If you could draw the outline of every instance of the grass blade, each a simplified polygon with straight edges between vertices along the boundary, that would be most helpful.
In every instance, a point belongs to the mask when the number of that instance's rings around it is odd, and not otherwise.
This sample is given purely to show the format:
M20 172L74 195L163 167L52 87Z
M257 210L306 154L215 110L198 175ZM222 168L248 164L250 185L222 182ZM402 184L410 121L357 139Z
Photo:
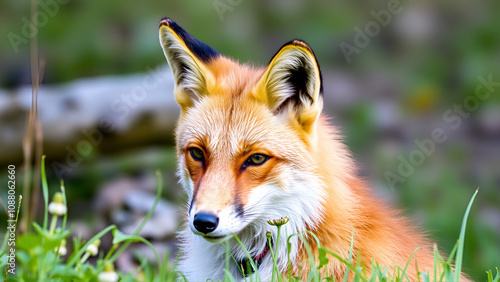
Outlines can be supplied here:
M500 273L498 269L499 268L496 268L497 272L496 277L495 275L495 279L494 277L493 279L492 270L487 271L488 282L496 282L500 281Z
M409 280L410 280L406 273L408 267L411 261L411 260L415 253L417 251L422 248L418 247L411 253L410 257L406 263L405 267L404 267L402 276L407 278L409 282Z
M44 201L44 205L45 209L44 210L44 214L43 229L47 229L48 215L48 199L49 195L48 194L48 186L46 177L45 166L45 161L46 155L42 156L41 168L42 188L43 195Z
M163 184L163 180L161 174L159 170L156 170L157 183L158 183L156 196L152 206L140 224L135 231L134 230L133 236L138 236L140 232L150 218L153 214L160 200L162 192ZM126 241L108 260L108 261L113 262L126 250L131 243L132 242Z
M79 250L66 265L66 269L72 268L84 253L89 245L91 245L93 242L102 237L107 233L112 230L116 228L118 228L114 225L110 225L91 238L84 246L79 249Z
M349 254L348 263L350 264L352 261L353 250L354 232L354 228L353 231L351 235L351 241ZM346 271L344 277L343 282L347 282L349 272L349 268L346 268Z
M457 250L458 244L458 239L452 250L448 258L447 263L447 264L451 264L454 256L455 256L455 254Z
M457 251L456 263L455 270L455 281L460 281L461 272L463 257L464 244L466 225L468 216L473 202L479 190L480 189L477 189L471 199L467 207L462 223L461 230L459 238L459 243Z

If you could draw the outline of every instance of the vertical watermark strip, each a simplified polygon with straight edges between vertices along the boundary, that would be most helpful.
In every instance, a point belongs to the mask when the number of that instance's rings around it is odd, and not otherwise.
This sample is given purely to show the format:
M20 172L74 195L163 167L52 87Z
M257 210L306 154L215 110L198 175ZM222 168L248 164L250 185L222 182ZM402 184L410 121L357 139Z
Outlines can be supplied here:
M8 179L7 184L8 188L7 193L7 213L8 217L7 222L7 232L8 236L7 243L7 254L8 252L7 261L7 265L6 278L8 274L12 275L16 274L16 229L18 218L20 205L22 200L22 196L19 196L19 200L16 213L16 169L14 165L10 165L7 167L8 173Z
M9 165L8 168L8 184L7 182L8 188L8 195L7 199L8 199L7 203L7 207L9 220L14 220L15 218L15 208L16 204L15 197L15 167L14 165Z

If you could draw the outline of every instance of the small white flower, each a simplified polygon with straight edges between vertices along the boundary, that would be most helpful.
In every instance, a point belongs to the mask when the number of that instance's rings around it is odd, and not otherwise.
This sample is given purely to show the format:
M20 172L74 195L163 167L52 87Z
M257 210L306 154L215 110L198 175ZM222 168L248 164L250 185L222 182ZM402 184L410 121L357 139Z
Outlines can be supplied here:
M117 273L114 270L114 266L113 264L108 262L108 263L105 264L103 271L98 276L98 280L101 282L114 282L118 281L119 277Z
M60 247L55 249L55 250L59 256L65 256L67 253L67 248L64 246L60 246Z
M276 226L281 226L285 224L289 221L289 217L287 216L277 219L271 220L266 221L268 222L268 224Z
M51 202L48 207L48 211L53 215L61 216L65 214L66 214L67 210L66 206L62 203L55 202Z
M48 207L48 210L52 215L59 216L65 215L67 211L67 207L64 205L63 200L63 194L60 192L56 192L58 193L55 193L51 202Z
M97 255L98 251L98 247L96 245L92 244L87 247L86 252L87 252L92 256L93 256Z
M87 252L90 256L94 256L98 254L98 247L99 247L101 242L100 239L96 239L95 241L86 248L86 254Z
M65 256L67 253L66 243L66 239L62 239L59 247L56 247L54 250L54 252L56 252L58 256Z
M118 281L119 277L117 273L114 271L104 271L100 273L99 272L98 279L99 281L104 282L114 282Z

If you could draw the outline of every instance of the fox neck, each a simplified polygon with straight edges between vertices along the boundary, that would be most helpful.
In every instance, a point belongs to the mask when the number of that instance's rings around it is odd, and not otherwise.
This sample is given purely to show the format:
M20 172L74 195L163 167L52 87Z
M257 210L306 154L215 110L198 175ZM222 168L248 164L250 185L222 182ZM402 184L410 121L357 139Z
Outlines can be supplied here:
M278 269L283 273L287 268L287 259L289 255L292 262L297 260L300 247L300 243L297 236L290 237L290 245L287 246L287 238L293 234L298 234L306 229L306 225L298 219L291 218L289 222L281 227L280 237L278 241L277 228L268 224L266 220L263 219L253 223L236 235L240 241L241 245L235 238L230 238L226 241L222 243L212 243L207 241L199 236L195 235L188 229L184 230L181 236L184 242L185 258L181 263L180 268L189 280L187 281L203 281L208 277L216 280L224 278L224 270L227 262L229 265L229 271L234 278L242 278L238 263L248 258L246 251L253 257L263 253L268 245L268 240L266 233L271 231L271 250L266 253L261 259L260 265L256 274L264 281L271 280L273 269L273 263L271 252L276 253ZM194 264L202 268L195 271L191 270ZM226 260L229 254L229 261ZM269 215L271 219L274 215ZM204 275L199 277L195 275Z
M377 200L370 194L367 184L357 176L356 169L348 150L332 127L328 126L325 120L320 118L318 122L317 150L316 154L317 174L320 178L325 199L321 204L321 220L314 226L308 226L307 230L312 231L320 241L322 246L348 261L350 257L355 263L358 259L369 272L372 259L376 260L380 265L388 266L391 274L393 265L400 262L406 262L416 248L422 248L413 257L410 265L414 265L417 258L419 269L432 269L433 265L432 256L428 242L424 237L416 233L405 219L401 218L398 212L388 208ZM319 247L316 243L316 239L311 236L306 239L310 247L309 252L301 245L294 265L302 265L303 279L307 279L307 275L311 267L307 263L311 253L313 258L317 259L319 254ZM345 264L330 256L330 263L322 270L335 275L335 280L342 280L346 269ZM417 272L415 268L409 267L407 273L412 281L417 280ZM353 243L353 251L350 255L351 243ZM293 275L299 275L297 267Z

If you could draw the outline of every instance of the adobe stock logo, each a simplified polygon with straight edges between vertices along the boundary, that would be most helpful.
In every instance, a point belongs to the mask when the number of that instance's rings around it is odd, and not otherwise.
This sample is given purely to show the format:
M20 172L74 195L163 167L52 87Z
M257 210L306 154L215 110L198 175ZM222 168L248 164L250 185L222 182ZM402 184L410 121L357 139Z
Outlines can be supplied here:
M353 54L357 54L361 53L362 49L367 47L371 43L371 39L379 35L382 29L389 25L394 15L396 15L402 12L403 8L399 0L390 0L387 4L387 9L381 10L377 12L373 10L370 13L374 20L372 20L366 23L363 29L357 26L354 27L355 34L353 40L353 45L345 42L342 42L338 45L342 52L348 63L352 61L351 57Z
M220 21L224 21L224 15L225 13L234 11L235 7L239 6L243 1L244 0L214 0L212 3L219 17Z
M24 44L28 44L30 39L34 38L37 34L40 28L41 28L48 24L50 18L52 18L56 16L60 10L60 6L68 3L70 0L40 0L39 5L40 9L34 13L31 19L28 19L28 17L22 17L21 20L23 24L20 31L20 34L12 32L7 33L7 37L15 53L19 53L19 46Z
M442 114L442 118L444 122L448 127L444 128L439 127L433 129L429 137L422 140L418 139L414 140L415 148L405 157L401 155L397 156L398 164L397 171L387 171L383 174L387 184L391 189L395 188L396 184L404 182L409 177L415 173L415 168L421 166L426 160L430 156L435 153L438 144L441 144L448 140L448 135L445 133L455 131L463 125L463 121L471 116L471 113L477 110L482 102L488 99L500 85L500 81L493 81L493 77L490 73L487 78L480 76L477 78L479 82L475 89L475 93L464 98L460 104L455 103Z

